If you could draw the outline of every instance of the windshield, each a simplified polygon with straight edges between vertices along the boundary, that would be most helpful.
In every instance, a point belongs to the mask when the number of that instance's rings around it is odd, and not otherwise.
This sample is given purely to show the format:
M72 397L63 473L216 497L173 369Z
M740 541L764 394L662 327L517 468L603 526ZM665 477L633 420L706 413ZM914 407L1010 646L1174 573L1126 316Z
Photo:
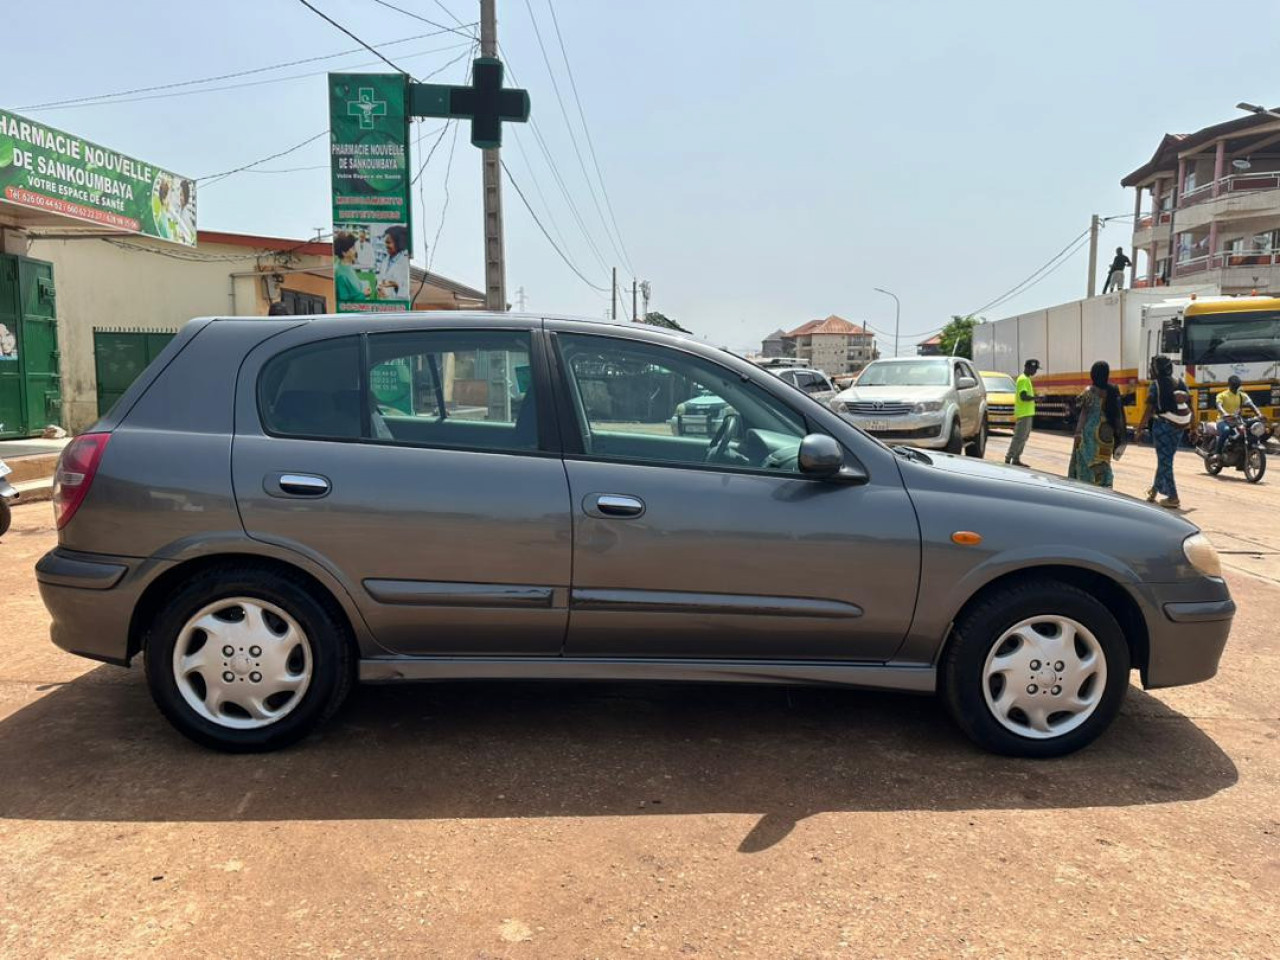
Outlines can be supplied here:
M1014 382L1011 377L1004 375L985 375L981 378L988 393L1013 393L1015 389Z
M1183 361L1187 364L1269 362L1280 360L1280 311L1261 311L1256 312L1187 317L1186 322Z
M856 385L860 387L891 386L948 386L950 363L944 360L923 360L919 361L884 363L876 362L868 366L859 378Z

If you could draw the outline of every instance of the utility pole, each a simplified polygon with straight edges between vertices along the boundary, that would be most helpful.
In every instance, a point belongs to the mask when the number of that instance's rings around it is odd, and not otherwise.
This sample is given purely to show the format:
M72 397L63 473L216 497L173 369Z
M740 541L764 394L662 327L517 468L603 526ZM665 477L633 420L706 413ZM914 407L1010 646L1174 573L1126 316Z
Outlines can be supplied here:
M632 292L632 318L633 322L639 322L641 319L637 311L638 282L633 277Z
M504 238L501 183L500 152L498 148L482 149L483 198L484 204L486 306L489 311L505 312L507 308L505 281ZM480 0L481 14L481 57L497 58L496 19L496 0Z
M523 313L526 309L526 299L525 288L522 286L517 289L517 302L519 311Z
M1098 249L1099 232L1101 218L1095 213L1091 218L1090 230L1087 297L1092 298L1096 292L1096 273Z
M643 301L643 319L647 321L651 291L651 286L649 281L645 281L640 284L640 289Z
M891 297L895 300L894 352L892 356L897 357L899 352L900 312L900 301L897 295L890 291L880 288L874 288L875 292L880 292Z
M617 317L618 299L617 268L615 266L612 270L612 303L610 315L610 319L616 321Z

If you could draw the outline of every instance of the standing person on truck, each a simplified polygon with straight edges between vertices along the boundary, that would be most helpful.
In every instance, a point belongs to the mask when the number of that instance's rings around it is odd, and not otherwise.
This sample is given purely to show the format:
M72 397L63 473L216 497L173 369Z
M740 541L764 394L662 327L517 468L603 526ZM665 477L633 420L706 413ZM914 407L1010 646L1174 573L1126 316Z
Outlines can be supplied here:
M1241 391L1241 377L1232 374L1228 379L1228 388L1218 393L1215 398L1216 406L1220 416L1217 425L1217 438L1216 453L1221 455L1231 428L1231 421L1240 416L1243 406L1246 405L1251 408L1255 416L1261 416L1261 412L1248 394Z
M1038 360L1030 359L1025 362L1023 374L1016 379L1014 400L1015 426L1013 436L1004 463L1024 467L1028 466L1020 459L1031 431L1036 411L1035 394L1032 378L1038 370L1040 365Z
M1149 372L1151 383L1145 412L1138 430L1139 436L1150 426L1157 456L1157 468L1153 485L1147 492L1147 502L1155 502L1158 495L1164 495L1159 505L1172 509L1181 509L1173 469L1176 450L1192 418L1187 387L1181 379L1173 379L1173 363L1168 356L1152 356Z
M1110 266L1107 279L1104 284L1103 295L1112 290L1118 291L1123 289L1124 270L1131 266L1132 262L1123 252L1122 247L1117 247L1115 256Z

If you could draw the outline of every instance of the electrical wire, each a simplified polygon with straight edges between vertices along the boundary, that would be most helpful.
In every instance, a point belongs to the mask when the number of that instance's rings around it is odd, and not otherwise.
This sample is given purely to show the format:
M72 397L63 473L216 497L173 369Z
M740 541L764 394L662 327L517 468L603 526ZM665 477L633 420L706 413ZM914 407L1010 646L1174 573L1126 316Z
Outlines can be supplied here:
M141 87L110 93L38 103L14 108L20 111L42 109L61 108L78 105L96 105L103 101L112 101L119 97L124 97L203 84L244 77L300 65L338 58L362 52L363 47L357 47L335 53L315 56L202 78ZM384 48L441 35L451 30L446 29L380 43L372 46Z
M254 161L223 172L196 178L197 182L208 181L204 186L209 186L221 180L271 160L279 158L294 152L324 136L328 135L330 131L326 128L291 147Z
M448 7L440 0L433 0L434 4L438 7L460 26L475 26L475 23L467 25Z
M528 173L557 238L562 246L567 249L568 245L561 230L558 225L551 207L546 198L523 144L518 127L512 127L513 139L522 156Z
M619 245L611 233L594 186L588 173L576 133L566 107L532 7L531 0L524 0L532 24L539 48L550 78L555 97L569 134L569 138L593 203L607 239L620 260L625 260Z
M1003 294L993 299L977 309L967 312L964 316L975 316L989 309L1006 301L1013 296L1021 292L1057 260L1070 252L1074 252L1073 247L1077 242L1088 235L1090 231L1087 227L1083 232L1075 237L1061 250L1025 279Z
M547 0L547 3L579 116L597 177L622 254L624 262L634 278L635 270L631 263L628 251L624 242L601 170L591 134L585 118L585 114L571 67L552 0Z
M552 247L566 264L581 281L592 289L604 293L609 293L611 289L591 283L569 259L563 251L555 243L537 216L518 183L511 174L505 162L500 160L501 166L509 181L537 226Z
M444 177L444 199L441 210L440 220L431 244L427 252L427 271L430 271L444 226L449 206L450 194L449 185L454 154L456 149L458 138L458 133L461 127L461 123L455 123L453 127L453 134Z
M320 10L307 0L298 0L302 5L346 35L351 39L378 57L388 65L398 72L411 77L409 73L382 54L373 46L363 40L350 30L339 23Z
M78 109L168 99L261 86L320 76L327 76L329 71L318 71L246 82L164 93L151 94L127 98L70 104L65 106L47 108L51 110ZM470 46L463 43L439 47L403 55L400 60L405 61ZM380 65L380 61L365 61L343 66L347 70L351 70Z
M385 0L372 0L377 4L422 22L439 28L443 31L451 32L468 38L473 41L477 39L474 32L470 33L444 25L398 6Z

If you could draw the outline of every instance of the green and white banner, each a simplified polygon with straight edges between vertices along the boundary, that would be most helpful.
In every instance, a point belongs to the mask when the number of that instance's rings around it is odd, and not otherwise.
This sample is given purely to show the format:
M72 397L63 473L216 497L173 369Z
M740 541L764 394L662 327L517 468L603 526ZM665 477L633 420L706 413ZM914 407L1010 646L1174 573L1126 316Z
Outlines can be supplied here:
M337 310L376 312L409 310L411 299L409 262L411 250L409 147L409 119L406 108L408 78L400 74L330 74L331 172L334 233L334 278Z
M49 212L90 223L188 245L196 244L196 182L51 127L0 109L0 198L5 203Z

